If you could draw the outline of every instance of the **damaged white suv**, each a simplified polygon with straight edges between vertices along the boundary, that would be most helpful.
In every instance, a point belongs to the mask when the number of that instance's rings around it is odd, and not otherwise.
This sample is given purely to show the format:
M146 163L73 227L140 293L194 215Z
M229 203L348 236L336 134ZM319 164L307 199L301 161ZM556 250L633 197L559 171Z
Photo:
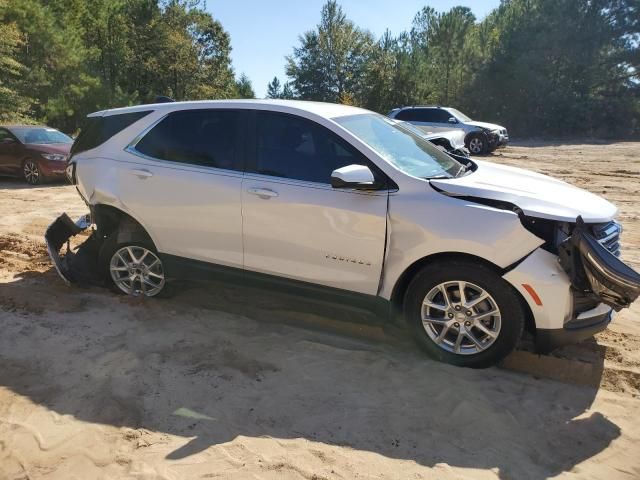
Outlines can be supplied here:
M515 168L447 155L409 128L371 111L346 106L311 102L246 100L163 103L93 113L73 146L68 174L92 213L76 225L64 214L49 227L46 237L50 253L61 275L69 282L106 281L125 294L153 296L162 293L168 280L220 275L246 282L254 280L309 297L382 306L389 318L402 311L421 346L436 359L463 366L484 367L499 361L515 347L526 328L532 332L541 351L588 337L609 325L613 311L630 305L640 293L640 276L618 259L620 226L615 222L616 208L604 199L550 177ZM67 239L92 223L96 228L88 241L76 251L59 252Z

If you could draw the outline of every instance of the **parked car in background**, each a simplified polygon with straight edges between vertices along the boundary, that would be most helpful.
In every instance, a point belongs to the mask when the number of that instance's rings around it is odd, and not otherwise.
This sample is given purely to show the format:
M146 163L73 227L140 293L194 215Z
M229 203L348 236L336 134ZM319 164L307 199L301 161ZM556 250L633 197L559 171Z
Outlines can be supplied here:
M483 122L474 121L464 114L454 108L437 106L411 106L393 109L387 116L395 119L405 121L417 126L424 126L433 131L459 129L465 131L464 144L474 156L489 153L499 147L507 145L509 140L507 129L499 125Z
M464 143L465 135L464 131L457 129L439 131L437 132L433 131L428 127L420 127L404 121L397 121L397 124L403 127L411 130L417 134L422 136L433 144L450 154L466 157L469 157L469 152Z
M424 138L385 116L354 107L324 103L275 100L238 100L162 103L92 113L74 146L66 173L91 211L76 224L63 214L46 231L49 253L63 278L82 283L83 273L72 268L75 253L58 254L69 238L93 223L97 229L77 251L93 257L87 266L120 293L152 297L162 293L170 279L221 278L259 283L314 299L332 299L339 304L369 305L393 319L392 312L403 313L420 346L436 359L458 365L482 367L494 364L514 349L526 327L534 334L540 351L584 339L607 327L615 310L627 307L640 295L640 276L618 259L620 227L615 221L616 207L603 198L547 176L517 168L448 155Z
M0 176L9 176L22 178L28 183L34 185L39 184L47 180L60 179L64 178L67 161L73 139L60 131L46 126L22 125L0 125Z

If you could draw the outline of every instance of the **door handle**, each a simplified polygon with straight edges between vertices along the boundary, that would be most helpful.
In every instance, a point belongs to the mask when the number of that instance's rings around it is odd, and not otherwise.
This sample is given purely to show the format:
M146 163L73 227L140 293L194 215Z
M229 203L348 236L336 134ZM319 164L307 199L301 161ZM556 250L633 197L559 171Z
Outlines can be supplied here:
M278 193L270 189L262 188L250 188L246 191L251 194L259 196L260 198L267 199L273 197L277 197Z
M148 178L153 176L153 173L147 170L143 169L131 169L130 172L131 173L139 178L143 179Z

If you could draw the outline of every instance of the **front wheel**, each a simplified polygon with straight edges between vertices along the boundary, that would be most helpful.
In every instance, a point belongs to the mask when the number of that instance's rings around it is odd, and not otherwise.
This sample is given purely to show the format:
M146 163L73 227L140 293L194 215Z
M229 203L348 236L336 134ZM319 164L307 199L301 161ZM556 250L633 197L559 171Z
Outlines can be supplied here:
M488 152L488 141L485 134L480 133L471 135L469 138L467 144L468 149L472 155L482 155Z
M130 242L116 243L117 234L112 234L104 243L100 252L100 259L106 279L116 290L129 295L138 296L154 297L162 293L165 289L166 280L162 261L152 245L147 242Z
M464 261L451 261L429 265L419 272L409 285L405 299L405 313L419 345L434 359L459 366L483 368L496 364L513 350L521 337L525 321L525 314L515 291L496 273L486 266Z
M23 177L26 182L31 185L39 185L42 181L42 175L39 167L36 161L30 159L26 159L23 164Z

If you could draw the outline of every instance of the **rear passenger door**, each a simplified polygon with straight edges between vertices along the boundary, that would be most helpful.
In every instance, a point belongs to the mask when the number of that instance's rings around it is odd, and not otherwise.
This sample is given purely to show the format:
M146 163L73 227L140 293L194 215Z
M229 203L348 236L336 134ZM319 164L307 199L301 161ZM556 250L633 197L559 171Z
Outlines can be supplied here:
M243 235L246 269L313 283L372 295L376 295L381 273L386 233L387 190L365 191L332 188L330 184L331 171L341 167L354 164L368 165L378 176L382 174L358 151L325 127L302 117L274 112L259 111L253 113L251 125L252 140L242 192L243 213Z
M123 188L121 197L131 213L149 230L160 253L174 256L176 261L185 258L241 268L243 264L241 210L241 188L244 164L245 115L242 111L221 109L198 109L172 112L159 121L138 141L126 149L127 164L119 170L119 183Z

